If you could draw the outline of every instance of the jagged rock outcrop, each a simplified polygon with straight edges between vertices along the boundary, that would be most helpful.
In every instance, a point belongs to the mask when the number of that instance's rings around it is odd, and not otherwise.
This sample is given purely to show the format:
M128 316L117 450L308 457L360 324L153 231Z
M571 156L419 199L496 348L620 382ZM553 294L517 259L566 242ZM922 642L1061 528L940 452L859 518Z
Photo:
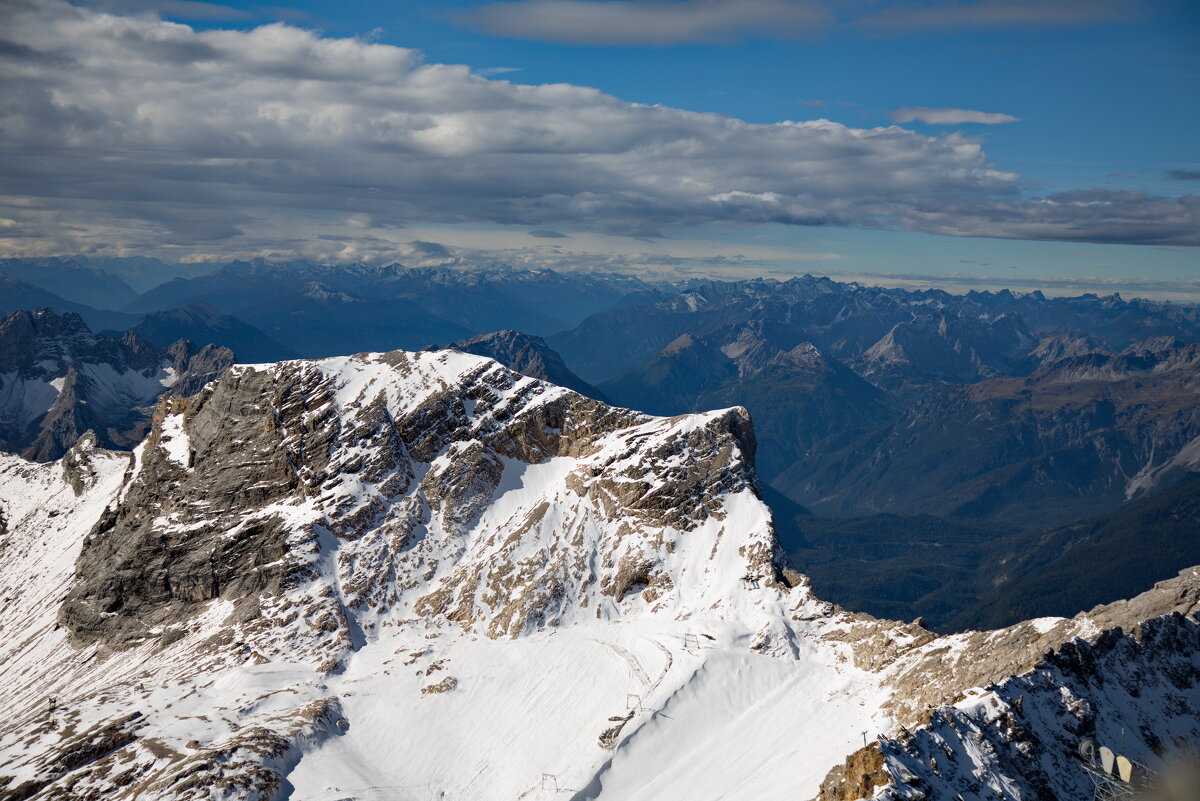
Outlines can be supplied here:
M129 332L120 340L92 333L79 315L70 312L60 315L46 308L31 312L13 311L0 322L0 450L21 453L31 459L46 461L60 458L88 430L94 431L98 444L107 447L130 447L140 439L149 420L148 409L164 391L183 396L196 391L234 361L232 352L210 346L198 349L188 341L177 341L164 351Z
M855 658L886 675L892 691L889 705L902 730L851 755L826 778L818 799L952 799L966 793L1009 792L1013 797L1090 799L1093 786L1078 763L1076 747L1080 739L1099 734L1113 744L1120 729L1131 731L1127 752L1148 764L1170 754L1180 757L1200 741L1200 622L1200 568L1191 568L1134 598L1095 608L1072 619L1042 618L999 630L936 637L909 627L908 637L897 637L895 625L864 616L834 637L854 642ZM874 784L868 788L858 781L863 765L871 765Z
M1164 583L1156 595L1073 620L1034 621L1007 630L940 637L922 627L849 614L815 598L805 577L786 571L752 467L756 439L743 409L659 419L605 405L468 354L436 350L233 367L193 397L160 399L149 435L131 455L104 450L85 438L61 461L43 465L0 454L0 504L8 526L0 568L0 628L21 635L0 641L0 687L10 712L0 723L0 797L131 799L292 799L412 797L412 787L469 798L689 798L812 797L833 767L860 748L863 731L878 732L884 771L895 777L892 742L927 719L930 710L1035 665L1047 650L1102 648L1115 622L1195 608L1196 589ZM874 785L879 760L865 753L841 775ZM1079 661L1077 687L1101 685L1109 663ZM1173 661L1142 660L1157 687L1177 676ZM1015 748L1040 749L1008 727L997 736ZM1138 711L1150 735L1165 741L1171 732ZM1012 782L1021 762L997 762ZM1185 693L1176 722L1194 707Z
M1092 641L1074 640L1046 654L1028 671L971 694L956 705L939 707L924 726L880 741L888 783L861 797L891 801L953 799L970 795L1090 801L1095 789L1079 758L1078 745L1089 737L1141 764L1170 772L1173 761L1192 757L1200 736L1200 625L1177 614L1143 622L1130 634L1111 628Z
M1103 353L1104 349L1099 342L1088 336L1076 333L1064 332L1041 338L1029 355L1039 364L1049 364L1068 358L1085 356L1094 353Z
M597 388L584 381L572 372L557 353L550 348L542 337L509 330L504 330L480 335L452 343L447 347L463 352L490 358L521 374L567 388L594 399L604 401L605 397Z
M237 367L193 398L161 400L151 435L138 451L128 486L86 539L77 568L78 579L59 616L80 642L135 643L151 626L181 623L204 602L220 598L248 604L314 579L322 536L343 538L339 561L346 604L385 610L397 604L471 627L482 620L490 636L508 635L596 610L605 596L620 604L634 588L650 587L661 604L682 578L663 567L657 549L681 547L676 533L725 514L718 499L728 493L753 492L753 434L743 412L735 410L671 422L613 408L513 373L490 361L444 352L394 353L323 362L286 362L264 370ZM548 482L511 518L481 520L503 484L537 472ZM770 541L765 539L741 560L768 580L773 579ZM620 527L638 526L638 536L615 536Z

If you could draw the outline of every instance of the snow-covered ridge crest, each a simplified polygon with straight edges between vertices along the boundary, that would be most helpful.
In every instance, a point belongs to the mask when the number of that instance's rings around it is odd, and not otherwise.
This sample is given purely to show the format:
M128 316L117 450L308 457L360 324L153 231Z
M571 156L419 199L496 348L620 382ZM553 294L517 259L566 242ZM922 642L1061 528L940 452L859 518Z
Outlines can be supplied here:
M192 399L164 399L122 494L84 544L75 586L59 616L81 642L139 643L158 625L179 625L214 598L231 600L247 620L245 636L284 625L313 643L339 639L347 649L388 622L415 619L447 620L491 636L514 636L545 626L645 611L677 614L735 604L744 582L775 582L777 554L769 513L755 493L752 434L745 410L733 409L675 418L655 418L605 405L508 370L491 360L454 352L396 353L237 367ZM324 662L337 656L321 646Z
M811 798L834 766L863 745L864 732L892 734L975 688L1024 671L1046 649L1173 609L1190 616L1200 605L1200 577L1181 577L1142 597L1068 620L1036 620L1006 630L939 637L921 627L843 612L814 598L802 576L781 572L768 512L756 495L751 427L740 409L662 419L613 408L463 353L392 353L233 368L197 395L161 399L148 437L133 454L106 453L89 440L50 466L0 457L0 626L21 636L0 638L0 693L12 712L0 725L0 799L98 798L108 801L289 801L469 799L715 799Z

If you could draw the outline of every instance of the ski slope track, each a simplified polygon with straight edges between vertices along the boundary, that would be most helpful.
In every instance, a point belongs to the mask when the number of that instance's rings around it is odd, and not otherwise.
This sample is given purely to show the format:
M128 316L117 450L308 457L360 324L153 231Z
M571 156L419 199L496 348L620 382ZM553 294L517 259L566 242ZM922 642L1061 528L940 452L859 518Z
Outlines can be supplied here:
M1042 764L1065 746L1059 698L1087 696L1095 728L1137 717L1146 749L1165 750L1195 737L1200 711L1194 620L1200 576L1185 574L1138 599L1074 618L1032 621L1006 630L938 637L918 626L847 613L814 597L805 578L785 568L753 470L754 434L744 409L663 418L617 409L462 352L393 353L234 367L194 396L161 398L149 434L132 454L109 452L87 436L55 463L0 456L0 693L8 713L0 722L0 799L122 799L288 801L424 801L428 799L680 799L913 798L911 777L934 788L920 738L986 730L958 764L1012 776L999 797L1026 798L1021 758L992 759L1004 742ZM1132 664L1162 693L1144 700L1126 692L1114 713L1091 685ZM1024 707L1033 744L992 726L1002 705ZM1085 660L1070 670L1044 656L1054 651L1124 655ZM874 778L846 780L846 759L873 763ZM1151 617L1152 638L1114 631ZM1058 797L1087 798L1083 771ZM1173 714L1153 713L1164 692Z

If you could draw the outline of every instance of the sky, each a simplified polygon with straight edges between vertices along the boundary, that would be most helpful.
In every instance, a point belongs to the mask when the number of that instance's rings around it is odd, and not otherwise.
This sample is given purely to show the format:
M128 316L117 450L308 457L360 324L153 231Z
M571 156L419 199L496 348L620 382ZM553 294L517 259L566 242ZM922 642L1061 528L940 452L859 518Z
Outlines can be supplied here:
M1200 301L1200 4L1190 0L592 0L291 2L284 6L180 0L3 0L0 11L0 255L145 255L172 261L304 258L323 262L508 263L516 266L631 271L662 277L821 274L890 285L1090 291Z

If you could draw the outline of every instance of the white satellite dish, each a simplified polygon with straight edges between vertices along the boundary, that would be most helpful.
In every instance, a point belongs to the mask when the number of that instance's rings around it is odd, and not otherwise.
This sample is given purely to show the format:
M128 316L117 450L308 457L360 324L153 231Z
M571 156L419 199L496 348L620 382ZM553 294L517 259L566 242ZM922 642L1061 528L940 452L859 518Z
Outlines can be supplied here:
M1096 744L1094 739L1090 738L1086 738L1079 743L1079 755L1084 761L1090 764L1095 764L1096 760Z
M1123 755L1116 756L1116 765L1119 777L1123 782L1130 782L1132 778L1133 768L1133 762Z
M1112 774L1115 760L1115 755L1113 751L1106 746L1102 746L1100 750L1101 766L1106 774Z

